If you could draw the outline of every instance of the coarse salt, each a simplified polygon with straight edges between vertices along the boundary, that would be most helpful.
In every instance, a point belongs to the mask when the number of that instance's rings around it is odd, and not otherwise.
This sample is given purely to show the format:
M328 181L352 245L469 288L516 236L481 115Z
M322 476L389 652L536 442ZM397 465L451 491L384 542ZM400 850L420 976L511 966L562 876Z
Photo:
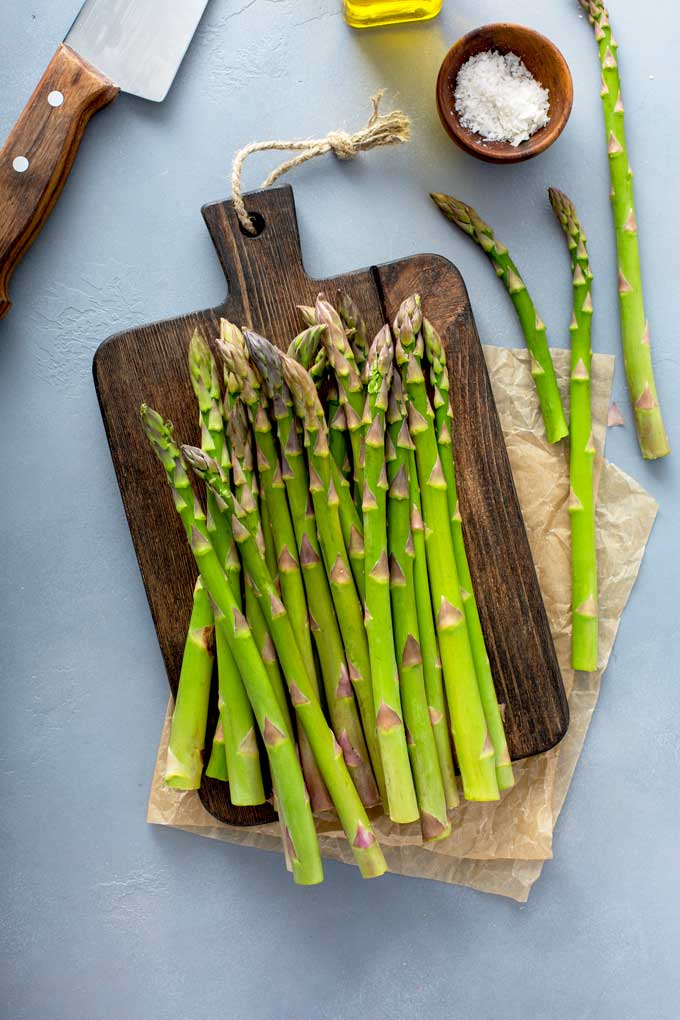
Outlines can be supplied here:
M516 147L549 122L549 92L536 81L520 58L514 53L501 54L496 51L485 51L472 56L462 65L457 76L454 95L456 111L459 115L462 126L478 134L485 140L507 142Z

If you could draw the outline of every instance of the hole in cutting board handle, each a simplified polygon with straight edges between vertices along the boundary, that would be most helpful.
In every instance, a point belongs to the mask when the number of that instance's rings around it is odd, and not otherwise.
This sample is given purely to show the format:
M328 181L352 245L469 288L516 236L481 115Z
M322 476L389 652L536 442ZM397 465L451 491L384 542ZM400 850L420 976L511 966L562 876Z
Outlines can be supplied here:
M266 228L266 222L261 214L257 212L248 210L248 214L255 228L255 233L253 234L246 232L239 220L239 228L242 235L249 239L260 236Z

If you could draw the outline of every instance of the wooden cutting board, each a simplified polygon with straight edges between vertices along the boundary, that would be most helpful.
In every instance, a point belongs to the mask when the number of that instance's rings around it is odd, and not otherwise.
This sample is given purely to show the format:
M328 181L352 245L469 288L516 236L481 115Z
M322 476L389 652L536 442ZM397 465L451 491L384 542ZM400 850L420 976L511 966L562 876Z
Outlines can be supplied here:
M220 306L110 336L97 350L94 360L95 384L128 521L171 687L176 692L196 570L168 487L139 423L139 406L144 400L173 422L180 442L199 443L196 405L187 370L187 344L196 327L210 340L218 334L220 316L251 327L284 348L302 327L296 304L312 304L321 289L332 298L339 287L349 291L364 313L372 336L386 320L391 322L401 301L415 290L421 294L425 311L446 340L455 422L454 447L466 545L499 700L506 705L506 730L513 760L551 749L567 731L568 707L482 351L463 280L455 267L439 255L420 255L325 280L313 280L304 271L292 188L284 187L247 195L247 205L260 219L261 232L255 238L243 235L231 202L210 203L202 211L228 281L229 295ZM205 779L199 794L208 810L224 821L246 825L273 819L271 807L233 808L226 784Z

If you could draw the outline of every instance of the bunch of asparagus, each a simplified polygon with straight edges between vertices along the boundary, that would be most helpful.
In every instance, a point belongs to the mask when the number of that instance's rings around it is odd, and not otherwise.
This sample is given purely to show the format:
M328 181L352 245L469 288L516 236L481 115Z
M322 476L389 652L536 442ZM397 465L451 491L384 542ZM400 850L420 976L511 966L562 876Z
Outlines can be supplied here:
M320 294L315 306L300 308L306 326L285 354L261 336L223 320L216 347L223 370L223 388L215 357L197 332L190 341L189 369L199 408L202 447L177 446L170 423L145 404L140 411L145 431L165 471L199 571L169 741L165 780L177 789L196 789L201 782L213 660L217 658L219 717L206 773L229 782L232 803L253 806L266 798L259 751L266 752L287 855L296 881L307 885L323 880L314 814L336 811L364 877L380 876L387 868L368 814L378 803L395 823L420 822L424 843L447 838L459 797L453 760L457 760L466 799L488 801L513 784L513 775L465 550L452 453L452 417L445 355L438 332L423 315L417 294L402 303L392 329L385 325L370 345L363 317L349 295L341 294L336 308ZM194 492L187 469L206 484L204 505Z

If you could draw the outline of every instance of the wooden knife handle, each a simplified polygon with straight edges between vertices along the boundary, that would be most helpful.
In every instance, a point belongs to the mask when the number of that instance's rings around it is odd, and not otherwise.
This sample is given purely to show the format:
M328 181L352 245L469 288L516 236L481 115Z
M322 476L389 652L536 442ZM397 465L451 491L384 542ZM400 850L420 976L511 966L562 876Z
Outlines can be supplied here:
M0 154L0 319L11 307L7 291L8 278L41 228L59 195L74 161L85 126L93 114L114 99L120 90L65 44L61 43Z

